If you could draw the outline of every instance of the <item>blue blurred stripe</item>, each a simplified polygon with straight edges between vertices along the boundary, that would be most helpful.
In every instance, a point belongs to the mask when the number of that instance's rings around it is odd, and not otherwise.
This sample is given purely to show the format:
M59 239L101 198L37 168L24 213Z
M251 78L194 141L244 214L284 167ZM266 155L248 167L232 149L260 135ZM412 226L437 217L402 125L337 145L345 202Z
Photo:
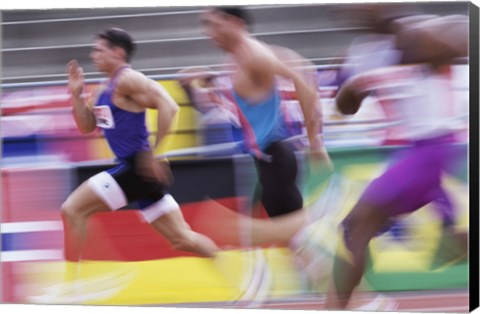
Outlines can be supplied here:
M1 233L1 250L4 251L29 250L33 250L51 248L58 248L58 240L59 236L58 231L46 231L44 232L31 232L9 233Z

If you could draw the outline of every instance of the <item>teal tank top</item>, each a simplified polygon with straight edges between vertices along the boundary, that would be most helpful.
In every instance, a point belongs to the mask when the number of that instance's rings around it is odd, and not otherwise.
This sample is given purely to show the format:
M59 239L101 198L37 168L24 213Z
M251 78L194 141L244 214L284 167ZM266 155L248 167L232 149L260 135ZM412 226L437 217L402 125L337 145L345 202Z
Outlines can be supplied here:
M282 140L288 137L289 133L280 107L281 99L280 93L275 85L266 99L258 103L250 103L246 100L242 98L233 90L233 96L238 106L253 130L257 144L261 151L264 151L271 143Z

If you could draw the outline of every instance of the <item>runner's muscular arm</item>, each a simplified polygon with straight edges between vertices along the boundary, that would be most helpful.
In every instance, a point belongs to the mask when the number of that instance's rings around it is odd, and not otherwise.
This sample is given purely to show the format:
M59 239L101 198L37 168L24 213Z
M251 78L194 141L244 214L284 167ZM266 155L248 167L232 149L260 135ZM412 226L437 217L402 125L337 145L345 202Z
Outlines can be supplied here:
M347 115L351 115L356 113L359 109L363 100L363 99L367 97L369 93L366 89L365 83L368 78L365 74L360 74L350 78L345 82L337 93L335 100L337 110L343 114Z
M143 75L144 74L132 70L124 73L120 78L117 87L117 92L120 96L128 98L137 105L144 109L148 108L153 109L157 109L158 113L157 118L157 132L154 147L149 151L140 153L135 166L138 173L148 179L157 182L161 182L167 185L171 184L173 178L169 167L168 162L157 163L154 156L154 151L168 132L175 116L178 111L178 106L176 103L161 85Z
M289 79L293 82L304 117L308 137L310 144L310 149L316 159L321 159L331 163L322 141L317 137L322 126L322 114L320 106L315 77L313 74L303 67L310 65L305 59L291 50L283 47L270 47L268 48L259 50L259 53L251 54L247 60L243 65L249 71L250 75L256 77L260 84L264 82L270 84L276 75ZM302 66L302 71L298 68Z
M212 80L217 75L211 68L202 66L192 67L183 69L177 73L183 75L178 80L180 84L186 93L192 105L200 112L204 114L212 107L213 103L209 95L211 91L215 86Z
M397 35L397 46L404 51L406 61L411 63L420 62L429 62L435 66L450 63L452 59L462 57L468 57L468 32L469 28L468 17L463 15L451 15L447 16L428 16L424 19L407 18L402 18L395 20L392 24Z
M90 106L86 102L82 95L84 87L84 80L83 69L81 68L76 60L72 60L67 64L68 82L68 88L72 96L73 109L73 113L75 121L79 130L83 134L87 134L92 132L96 130L96 121L95 116Z
M135 103L144 108L156 109L158 111L157 122L157 130L156 139L153 150L159 145L168 132L175 116L179 109L178 105L162 86L154 81L148 78L139 72L134 71L130 71L120 78L117 90L118 94L129 98Z
M237 50L233 56L234 60L246 75L250 81L260 88L266 89L270 89L274 79L275 71L274 56L266 47L257 41L247 40Z
M297 96L304 116L305 124L312 152L320 152L324 150L323 143L319 140L318 135L323 126L322 115L322 110L317 89L316 74L304 67L313 65L311 63L293 51L283 47L276 47L273 51L277 56L275 66L275 72L276 74L292 80L294 84Z

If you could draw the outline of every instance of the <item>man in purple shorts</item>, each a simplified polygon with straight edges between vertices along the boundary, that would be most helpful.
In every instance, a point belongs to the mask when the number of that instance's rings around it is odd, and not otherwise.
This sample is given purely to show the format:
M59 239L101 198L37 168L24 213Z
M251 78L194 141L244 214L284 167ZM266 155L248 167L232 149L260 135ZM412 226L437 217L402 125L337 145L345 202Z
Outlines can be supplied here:
M345 81L336 98L337 109L344 114L355 114L366 97L373 94L394 103L406 128L411 145L381 176L371 182L349 214L340 224L339 254L335 257L333 269L333 279L326 301L326 307L330 309L345 309L349 304L353 292L363 276L369 242L386 228L397 216L411 213L431 202L446 202L447 206L438 206L440 214L447 229L453 224L454 217L452 208L441 185L442 173L453 169L462 153L455 144L456 136L451 114L452 87L448 75L448 66L453 58L467 55L468 22L465 16L448 16L444 17L415 15L397 18L382 18L381 11L372 10L368 13L374 16L369 21L378 21L376 27L382 26L384 34L388 34L393 45L390 52L373 50L369 58L373 59L387 56L387 64L366 69L352 76ZM375 305L371 308L356 308L366 310L395 310L395 303L382 307L379 300L374 300ZM391 61L398 57L397 63Z

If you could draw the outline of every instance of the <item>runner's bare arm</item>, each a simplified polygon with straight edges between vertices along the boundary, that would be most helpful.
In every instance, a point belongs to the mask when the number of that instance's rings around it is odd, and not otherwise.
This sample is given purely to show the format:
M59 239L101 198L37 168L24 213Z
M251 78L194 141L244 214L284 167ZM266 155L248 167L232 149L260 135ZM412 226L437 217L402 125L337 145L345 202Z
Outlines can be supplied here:
M294 84L299 102L304 116L306 129L310 144L311 150L315 152L323 149L323 143L319 140L318 135L323 126L323 116L319 95L317 91L317 84L316 75L313 69L307 69L314 65L292 50L282 47L274 47L273 50L277 57L275 67L276 74L292 80Z
M213 103L209 95L211 91L215 86L212 80L218 74L208 67L199 66L197 67L191 67L183 69L177 73L183 75L177 79L190 100L191 104L202 113L205 113Z
M453 58L468 57L468 34L469 28L468 17L463 15L452 15L440 17L436 16L423 19L411 17L402 18L394 21L393 25L397 35L398 41L398 47L405 52L406 61L411 62L429 62L435 65L450 63Z
M153 150L159 145L170 129L173 120L179 109L178 105L162 86L156 82L148 78L139 72L134 71L130 71L122 75L117 88L117 92L124 97L128 97L135 103L141 107L144 108L156 109L158 111L157 124L157 131L155 143Z
M75 121L79 130L83 134L87 134L95 131L96 127L96 120L92 110L90 106L86 102L82 94L84 89L84 80L83 69L81 68L76 60L72 60L67 64L68 82L68 88L72 96L73 109L73 113Z
M335 98L337 110L343 114L350 115L355 114L359 109L363 100L363 99L367 97L369 92L365 88L364 83L366 78L365 75L357 75L352 77L345 82L337 93L336 100Z
M210 68L205 66L191 66L193 67L184 68L177 73L183 75L179 79L179 81L183 87L191 87L193 84L193 87L203 87L203 82L207 81L211 78L217 74Z

